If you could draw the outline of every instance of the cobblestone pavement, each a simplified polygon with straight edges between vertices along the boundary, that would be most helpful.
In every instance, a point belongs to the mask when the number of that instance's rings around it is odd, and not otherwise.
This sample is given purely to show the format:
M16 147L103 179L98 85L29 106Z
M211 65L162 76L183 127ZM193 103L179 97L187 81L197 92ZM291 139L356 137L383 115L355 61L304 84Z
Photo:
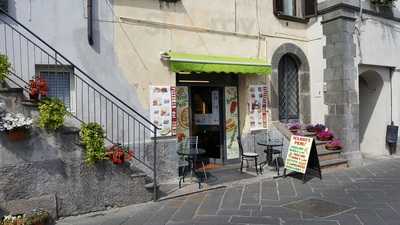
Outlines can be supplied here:
M70 217L59 221L56 225L160 225L164 224L171 225L215 225L238 224L305 225L400 225L400 159L389 159L366 166L323 175L323 181L315 178L304 184L299 180L292 178L274 180L266 179L244 184L234 184L226 188L160 202L137 205L75 217ZM327 200L318 206L316 199ZM301 202L310 199L315 200L311 202ZM293 206L303 205L294 210Z

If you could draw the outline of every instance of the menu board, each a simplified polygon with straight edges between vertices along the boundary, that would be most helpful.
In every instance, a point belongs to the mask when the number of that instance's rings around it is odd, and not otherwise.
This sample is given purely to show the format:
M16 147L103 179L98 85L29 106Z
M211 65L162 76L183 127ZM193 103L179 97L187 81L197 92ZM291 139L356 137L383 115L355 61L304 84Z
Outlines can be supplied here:
M212 104L212 112L207 114L196 114L194 115L195 119L195 121L194 121L196 125L219 125L220 120L219 119L219 94L218 90L214 90L211 92L212 100L211 106Z
M176 102L177 122L176 133L177 141L179 144L183 143L187 136L188 138L190 134L189 125L190 118L189 111L189 100L188 87L184 86L177 86L176 89Z
M249 90L248 105L248 109L250 125L250 129L253 130L268 128L267 107L267 86L265 85L250 85Z
M307 166L310 155L311 150L313 141L313 138L300 136L292 135L289 147L285 165L285 169L296 172L303 173L304 175L307 169Z
M227 155L227 159L234 159L239 158L239 146L237 140L238 133L239 129L238 125L239 123L238 118L238 93L236 87L225 87L225 105L226 121L225 125L226 137Z
M171 86L150 86L150 119L160 130L157 131L157 136L169 136L173 135L172 122L173 124L172 109L172 105Z

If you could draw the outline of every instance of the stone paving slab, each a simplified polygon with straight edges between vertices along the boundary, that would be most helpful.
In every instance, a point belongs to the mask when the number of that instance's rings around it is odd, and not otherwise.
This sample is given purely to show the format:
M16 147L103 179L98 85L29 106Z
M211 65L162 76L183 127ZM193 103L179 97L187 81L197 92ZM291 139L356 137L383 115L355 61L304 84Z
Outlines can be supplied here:
M283 225L400 225L400 172L400 159L389 159L366 166L323 175L323 181L315 178L304 184L300 181L293 178L275 180L262 178L248 182L238 182L229 184L223 189L209 191L170 200L127 207L75 217L65 218L59 221L56 225L192 225L253 225L260 224ZM316 207L311 215L300 210L294 210L284 206L307 199L318 199L326 201L330 204L346 205L345 209L328 213L319 213L324 207Z

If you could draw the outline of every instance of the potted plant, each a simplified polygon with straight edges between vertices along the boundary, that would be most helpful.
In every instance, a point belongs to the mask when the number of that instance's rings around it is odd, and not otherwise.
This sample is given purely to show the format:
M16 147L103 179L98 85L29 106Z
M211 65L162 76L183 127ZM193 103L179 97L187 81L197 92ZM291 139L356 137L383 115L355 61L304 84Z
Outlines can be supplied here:
M314 125L310 124L306 126L306 130L309 132L314 133L315 131Z
M104 131L100 124L96 123L89 123L85 124L82 124L80 133L80 137L83 145L85 149L85 161L88 165L92 165L99 161L106 159L107 159L105 144L104 140L105 138Z
M329 141L333 139L333 137L334 137L332 132L328 130L324 130L326 131L322 131L317 134L317 139L320 141Z
M120 144L117 144L112 146L108 149L106 154L107 156L114 164L119 165L123 164L127 161L129 161L133 158L134 154L132 150L131 150L127 147L125 147Z
M27 133L27 131L31 128L33 121L31 118L27 117L20 113L6 113L5 116L0 119L0 131L5 131L9 140L12 141L20 141L26 139Z
M313 129L314 129L314 132L318 133L325 130L326 128L326 126L322 124L316 124Z
M338 139L334 139L336 140L333 140L329 142L325 145L325 148L328 150L338 150L342 149L342 144L340 140Z
M25 225L25 215L8 215L4 217L2 221L0 221L0 224L3 225Z
M47 130L53 131L61 127L64 123L65 117L68 113L67 109L62 101L56 98L46 98L48 99L42 100L39 104L39 126Z
M298 133L296 132L301 129L301 124L299 123L291 123L293 124L289 124L289 129L292 133L296 134L294 133Z
M393 7L395 2L398 0L371 0L371 3L379 6Z
M11 69L11 65L9 61L7 56L2 54L0 54L0 85L1 87L5 87L5 80L8 76Z
M35 79L30 80L28 90L29 88L29 94L30 100L34 100L37 101L48 96L48 88L47 81L40 76L37 76L33 78Z

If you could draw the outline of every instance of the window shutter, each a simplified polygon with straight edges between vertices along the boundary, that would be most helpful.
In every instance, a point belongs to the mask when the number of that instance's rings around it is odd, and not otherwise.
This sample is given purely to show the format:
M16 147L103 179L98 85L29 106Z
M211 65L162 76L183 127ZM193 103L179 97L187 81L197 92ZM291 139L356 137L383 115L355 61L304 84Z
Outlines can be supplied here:
M305 2L305 18L308 18L313 17L317 15L317 0L304 0Z
M281 15L283 12L283 0L274 0L273 3L274 14L277 15Z
M5 11L8 12L8 0L0 0L0 8Z

